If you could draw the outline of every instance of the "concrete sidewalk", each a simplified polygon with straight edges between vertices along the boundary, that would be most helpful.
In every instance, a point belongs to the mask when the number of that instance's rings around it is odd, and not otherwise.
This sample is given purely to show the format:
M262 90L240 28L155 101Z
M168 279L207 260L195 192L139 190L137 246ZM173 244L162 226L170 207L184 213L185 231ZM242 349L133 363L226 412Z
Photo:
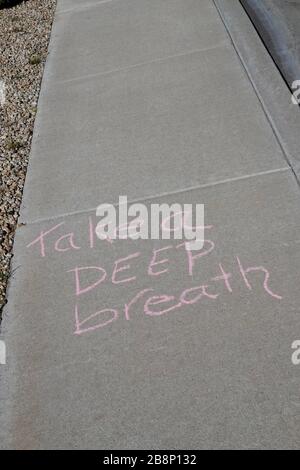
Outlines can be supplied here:
M300 420L300 367L292 364L292 342L300 338L299 294L300 242L300 191L278 135L258 97L215 6L211 0L59 0L41 94L19 228L15 241L13 273L3 325L8 354L7 365L1 366L1 447L19 449L69 449L296 448L299 444ZM192 264L185 249L170 241L117 241L110 243L96 239L93 231L97 221L95 209L100 203L117 203L120 194L141 203L204 203L207 228L205 245ZM76 297L74 268L98 266L106 271L106 279L96 288ZM166 261L154 270L164 273L154 276L149 268L154 251L163 249L158 258ZM149 313L149 297L169 295L165 308L153 304ZM131 283L116 282L113 271L130 264L130 269L118 275L119 282L130 277ZM86 285L96 282L90 270L82 282Z

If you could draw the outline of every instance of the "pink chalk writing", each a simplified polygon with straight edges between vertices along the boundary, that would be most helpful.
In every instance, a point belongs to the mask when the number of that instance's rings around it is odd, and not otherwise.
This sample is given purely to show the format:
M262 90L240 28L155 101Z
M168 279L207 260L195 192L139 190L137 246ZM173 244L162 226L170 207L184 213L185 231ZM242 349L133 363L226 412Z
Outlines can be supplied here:
M153 248L151 252L133 251L123 257L111 259L104 264L99 261L94 265L78 265L65 270L72 275L74 284L73 291L76 300L74 309L75 315L75 335L81 335L95 331L124 320L130 324L139 314L148 320L152 318L178 314L183 310L202 302L204 306L212 302L219 302L221 296L243 291L249 295L255 291L266 295L275 302L284 298L274 287L269 269L259 263L246 263L244 256L226 257L226 266L213 241L205 237L203 249L189 251L186 241ZM26 247L34 250L41 259L51 255L67 256L70 251L80 252L82 248L94 250L96 255L97 243L103 243L95 235L95 226L92 217L88 217L87 229L84 233L85 241L76 239L75 231L65 230L65 221L55 225L46 230L42 230L36 238ZM114 289L122 289L123 295L130 296L117 306L107 306L103 289L108 286ZM160 292L160 287L151 284L158 284L162 278L171 279L175 268L177 279L182 279L182 285L173 293L169 283L168 291ZM99 298L104 304L93 313L86 311L86 302L91 292L99 292ZM112 240L108 239L102 247L114 254L116 244L112 245ZM208 267L214 270L207 278L205 273ZM168 220L164 220L164 229L170 228ZM213 225L206 225L205 230L213 229ZM146 285L140 286L140 278ZM121 224L119 228L121 233L124 228ZM218 255L221 259L216 259ZM143 276L138 275L142 272Z
M249 273L254 272L260 272L264 273L264 279L263 286L265 290L270 296L280 300L282 299L282 296L281 296L277 294L272 291L268 284L270 276L270 274L268 270L262 266L256 267L250 267L246 269L244 269L240 260L238 256L237 258L238 264L243 278L248 289L252 291L252 287L246 275Z
M131 259L137 258L141 254L138 252L135 253L130 255L124 258L121 258L115 262L115 263L112 276L112 283L115 284L130 282L134 281L137 278L134 276L129 278L121 279L117 280L116 277L117 273L130 269L130 265L128 264L124 266L119 267L119 263L125 262Z
M74 233L68 233L68 234L61 236L55 243L54 249L59 252L65 252L73 249L78 250L81 248L75 244L74 239ZM67 241L67 244L65 244L67 246L62 246L60 245L65 245L61 242L64 242Z
M153 251L153 255L150 262L148 269L148 275L157 276L158 276L167 272L168 272L168 268L162 269L164 270L154 272L153 269L153 267L158 265L167 263L168 261L168 259L164 259L159 261L156 261L157 255L159 253L162 251L169 250L173 248L172 244L168 246L158 249L154 249Z
M75 281L76 287L75 292L76 296L86 293L92 290L104 281L107 275L106 271L101 267L96 266L90 266L86 267L75 267L74 269L67 271L70 272L74 272L75 276ZM101 273L101 275L99 279L98 279L93 283L89 285L84 288L81 287L80 281L80 277L79 273L85 271L90 271L92 270L96 270L96 271Z
M130 321L129 310L139 299L143 297L146 292L150 292L154 290L150 288L146 288L141 291L127 304L125 304L124 308L124 312L126 320Z
M75 308L75 320L76 328L74 334L76 335L80 335L84 333L90 332L100 328L102 328L115 321L118 317L118 311L114 309L103 309L95 313L90 315L82 321L79 320L79 315L78 306L76 303ZM91 320L95 318L100 318L100 322L95 325L89 327L81 328ZM112 317L106 320L101 321L101 317L107 313L112 314Z
M224 281L226 288L228 291L228 292L232 293L233 292L229 279L232 278L232 274L230 273L225 272L225 271L221 263L219 263L219 267L220 269L221 275L217 276L211 280L216 281Z
M179 302L174 305L169 306L169 307L162 310L154 311L149 309L149 306L154 306L167 303L172 302L176 300L174 296L166 295L161 295L159 296L153 296L148 299L145 303L144 308L144 312L146 315L155 316L159 316L169 312L176 309L180 308L182 304Z
M180 297L181 304L187 304L189 305L197 303L200 300L205 296L210 299L216 299L219 295L220 294L216 294L208 293L207 290L209 286L207 285L200 285L200 286L189 288L182 292L181 296ZM191 294L196 293L196 295L188 300L187 297Z
M190 287L186 286L179 294L158 293L154 288L146 288L141 290L129 301L124 304L124 308L120 309L115 308L107 309L102 309L94 314L79 322L78 317L78 310L76 310L75 322L76 326L75 334L80 334L93 331L104 327L116 320L123 318L127 321L133 320L132 315L134 309L143 314L149 317L157 317L177 311L183 308L206 300L208 302L215 301L222 295L218 288L221 280L226 292L232 294L234 290L229 280L233 281L233 275L225 270L224 265L218 262L217 267L219 271L216 276L211 277L208 282ZM262 287L266 294L272 298L277 300L281 300L282 296L274 292L269 285L270 277L269 271L264 266L256 267L244 267L239 257L236 257L237 273L247 289L252 291L253 287L250 283L247 276L251 274L253 277L252 283L254 284L254 279L255 275L263 274ZM107 311L114 312L113 317L108 320L102 318L102 314ZM85 293L101 284L94 283L84 289ZM86 322L91 322L91 320L97 320L94 325L81 329ZM76 284L76 291L83 292ZM110 282L114 282L112 277Z
M205 240L204 242L204 246L207 244L211 246L205 250L201 250L198 253L194 251L188 250L186 250L186 251L188 258L188 263L189 275L193 277L193 272L196 260L197 260L207 255L213 251L215 246L214 242L210 240Z
M45 238L46 236L54 231L64 224L64 222L61 222L50 229L44 232L45 231L41 231L39 236L37 238L27 245L27 248L33 246L39 242L40 244L40 253L41 257L45 257L46 256L45 243Z

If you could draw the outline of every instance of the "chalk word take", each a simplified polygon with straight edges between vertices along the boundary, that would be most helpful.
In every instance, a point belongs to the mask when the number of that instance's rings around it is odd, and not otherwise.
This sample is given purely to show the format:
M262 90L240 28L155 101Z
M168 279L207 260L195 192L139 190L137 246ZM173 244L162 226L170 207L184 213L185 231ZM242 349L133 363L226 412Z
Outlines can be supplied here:
M177 203L171 205L165 204L150 204L150 215L148 212L148 207L141 203L128 204L127 196L120 196L118 205L106 204L99 205L96 211L96 216L103 218L98 223L96 229L96 234L99 239L103 240L128 239L136 240L141 239L145 240L149 239L154 240L166 239L183 240L187 241L187 247L191 250L198 250L202 248L204 243L204 204L186 204L182 205ZM193 213L195 213L196 222L193 226ZM128 217L134 218L128 223ZM116 208L118 211L118 223L117 220Z

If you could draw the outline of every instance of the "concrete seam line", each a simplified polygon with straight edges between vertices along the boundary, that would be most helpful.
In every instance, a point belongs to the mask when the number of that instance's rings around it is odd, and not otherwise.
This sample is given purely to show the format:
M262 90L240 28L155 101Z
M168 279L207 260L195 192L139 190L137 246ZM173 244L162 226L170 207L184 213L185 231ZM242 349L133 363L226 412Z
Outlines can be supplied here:
M210 188L221 185L245 180L262 176L266 176L284 172L292 170L289 166L287 167L279 168L235 177L217 181L216 182L206 183L186 188L179 190L171 191L148 196L141 198L128 199L128 204L139 202L143 202L162 197L165 197L178 194ZM30 221L21 220L21 225L32 225L55 220L60 219L65 217L69 217L87 213L96 212L96 207L92 208L82 210L60 214L55 216L37 219ZM111 204L117 207L119 204L117 203L113 203Z
M90 9L88 8L92 8L103 5L104 4L120 1L121 0L102 0L95 3L95 2L86 3L85 5L75 6L75 7L63 10L57 12L58 15L62 14L66 14L75 12Z
M204 52L227 46L229 45L227 40L216 45L209 47L197 49L168 56L151 60L150 61L140 62L135 64L122 67L101 72L94 73L68 79L60 80L55 81L55 83L60 84L64 84L87 80L93 78L104 76L111 74L128 71L137 68L149 65L163 62L169 60L175 59L177 58Z

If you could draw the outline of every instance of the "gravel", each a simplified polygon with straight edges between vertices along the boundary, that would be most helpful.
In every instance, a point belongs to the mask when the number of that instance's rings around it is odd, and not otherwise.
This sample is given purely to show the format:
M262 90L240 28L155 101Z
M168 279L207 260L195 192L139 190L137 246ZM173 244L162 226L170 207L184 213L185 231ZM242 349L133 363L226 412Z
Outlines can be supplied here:
M42 75L47 54L48 43L56 4L56 0L28 0L14 7L0 10L0 320L2 309L6 302L6 295L7 283L10 273L10 265L14 235L16 229L29 156L33 129Z

